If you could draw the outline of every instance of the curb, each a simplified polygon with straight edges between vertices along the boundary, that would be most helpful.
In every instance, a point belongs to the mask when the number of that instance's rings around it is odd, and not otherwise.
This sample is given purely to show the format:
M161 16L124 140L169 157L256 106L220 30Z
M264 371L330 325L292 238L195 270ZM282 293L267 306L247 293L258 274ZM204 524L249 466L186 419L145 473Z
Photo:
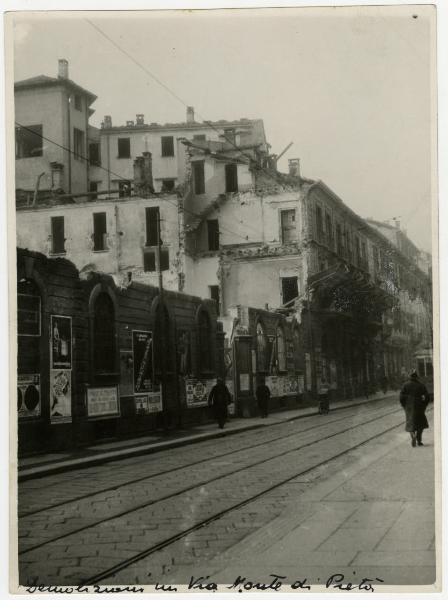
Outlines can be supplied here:
M317 410L313 408L312 412L304 412L274 423L259 423L243 425L239 428L213 431L182 438L118 450L112 450L98 456L68 459L59 463L19 469L17 479L20 482L42 477L99 465L123 459L152 454L170 449L211 440L266 427L274 426L319 414ZM342 410L386 399L389 395L383 396L343 405L333 407L332 411Z

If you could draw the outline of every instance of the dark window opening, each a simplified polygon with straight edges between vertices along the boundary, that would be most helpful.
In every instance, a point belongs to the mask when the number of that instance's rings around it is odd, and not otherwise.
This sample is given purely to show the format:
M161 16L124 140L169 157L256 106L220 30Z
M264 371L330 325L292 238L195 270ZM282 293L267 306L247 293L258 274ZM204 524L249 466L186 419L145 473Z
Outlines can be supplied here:
M169 251L167 248L163 248L161 249L160 250L160 270L163 271L169 270Z
M205 193L205 180L204 165L204 161L194 161L193 164L194 189L195 194L197 195Z
M174 191L175 187L175 180L173 179L164 179L166 180L162 180L162 187L161 191L164 192L169 192Z
M65 244L64 217L61 216L57 217L51 217L51 237L52 243L51 252L54 254L61 254L65 253Z
M91 200L95 200L97 199L97 195L96 193L98 190L98 182L90 182L89 185L89 192L93 193L92 194L89 198Z
M77 94L75 94L74 97L74 105L76 110L82 111L82 99L81 95Z
M74 138L73 137L74 149L74 158L81 161L84 157L84 131L74 128L73 132Z
M226 192L229 193L238 191L238 179L237 164L235 163L225 164L225 178Z
M17 300L17 331L18 335L36 336L40 336L41 321L40 316L41 312L40 301L40 296L18 293ZM29 292L38 293L38 291L32 286Z
M298 277L285 277L281 279L283 305L298 297Z
M296 240L296 231L295 214L295 210L281 210L281 235L283 244L291 242Z
M200 368L201 372L212 370L213 363L212 358L211 331L210 319L207 312L205 310L201 310L198 321L200 354Z
M173 136L162 136L161 139L161 151L162 157L170 157L174 156L174 140Z
M112 374L115 370L115 355L116 351L115 344L115 319L113 303L111 299L107 293L103 292L98 295L95 304L94 311L93 344L93 358L94 370L96 374Z
M149 251L146 250L143 255L144 261L144 271L147 272L155 272L156 270L156 266L155 253L153 250Z
M158 238L158 231L160 216L159 207L148 207L145 209L146 223L146 246L157 246L159 241Z
M213 286L209 286L209 288L210 298L216 302L217 312L218 316L220 313L220 303L219 286L217 285L211 285Z
M94 242L94 251L104 251L106 248L107 224L106 223L106 215L105 211L100 213L93 213L93 220L94 232L93 236Z
M118 182L119 198L129 197L131 194L131 182L128 180L122 180Z
M16 159L28 158L33 157L38 157L43 155L42 125L31 125L24 127L16 127L15 134L16 132Z
M100 144L96 142L93 143L93 142L89 144L89 159L90 165L95 166L99 166L101 165L100 154Z
M215 251L219 250L220 245L219 230L219 222L216 218L215 220L207 220L208 246L208 250Z
M236 144L236 133L234 128L227 128L229 129L224 129L224 133L225 141L233 146L237 145Z
M130 138L118 138L118 158L130 158L131 154L130 153Z

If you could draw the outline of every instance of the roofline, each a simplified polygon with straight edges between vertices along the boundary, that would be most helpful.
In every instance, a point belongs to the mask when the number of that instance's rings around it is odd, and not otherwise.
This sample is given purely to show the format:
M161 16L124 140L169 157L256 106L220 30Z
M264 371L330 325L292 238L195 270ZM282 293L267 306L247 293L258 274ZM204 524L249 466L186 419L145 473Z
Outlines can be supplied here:
M198 129L223 129L234 126L245 127L249 127L255 123L261 121L262 123L262 119L249 119L246 121L224 121L196 122L190 123L186 122L174 123L167 123L163 124L153 123L136 124L128 126L126 125L121 125L109 127L100 127L101 132L108 134L119 132L126 132L154 130L158 130L162 129L167 130L179 130L189 129L193 130Z
M35 88L42 87L55 87L60 86L73 89L79 91L90 99L89 105L93 103L98 97L94 94L69 79L59 78L49 78L48 80L44 80L39 82L37 81L27 83L27 80L18 81L14 83L14 91L18 92L22 90Z

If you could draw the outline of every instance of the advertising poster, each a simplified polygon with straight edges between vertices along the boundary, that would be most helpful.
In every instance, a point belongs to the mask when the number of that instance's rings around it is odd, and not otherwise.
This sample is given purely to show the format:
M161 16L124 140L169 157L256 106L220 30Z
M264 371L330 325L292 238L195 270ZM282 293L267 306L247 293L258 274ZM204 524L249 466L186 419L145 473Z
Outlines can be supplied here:
M250 377L248 373L244 374L245 373L241 373L239 377L240 385L240 391L249 391L250 389Z
M52 424L56 423L71 422L71 370L67 369L50 369L50 419Z
M145 414L158 413L162 411L162 397L161 392L153 392L148 394L139 396L135 396L135 400L136 414L145 415Z
M295 376L284 376L286 377L282 377L283 383L283 394L286 395L297 395L299 391L298 382L298 378Z
M71 317L55 315L51 315L50 326L50 347L51 369L71 369L72 365L72 321Z
M133 354L132 350L120 350L120 396L132 396L134 392L133 391Z
M282 394L279 388L279 377L277 376L267 376L265 379L265 383L269 389L272 397L280 397Z
M19 374L18 377L17 387L18 418L41 417L40 374Z
M148 331L132 330L132 337L133 359L133 376L134 394L145 394L153 391L153 347L152 332Z
M106 387L95 387L87 388L87 413L89 418L98 417L116 416L120 414L119 407L118 391L117 386L108 386Z
M191 408L203 406L208 406L208 396L210 391L214 384L214 380L209 380L187 379L186 382L186 399L187 407Z

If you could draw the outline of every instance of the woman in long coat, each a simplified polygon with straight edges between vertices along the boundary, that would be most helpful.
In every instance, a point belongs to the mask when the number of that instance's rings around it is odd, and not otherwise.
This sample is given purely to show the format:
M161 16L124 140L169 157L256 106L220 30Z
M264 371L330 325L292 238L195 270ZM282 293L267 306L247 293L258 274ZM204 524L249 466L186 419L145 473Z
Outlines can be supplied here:
M230 393L222 378L218 378L215 386L211 390L208 400L209 407L212 407L214 416L218 422L219 428L223 428L227 419L228 409L228 405L232 402Z
M410 379L404 385L400 393L400 402L405 411L406 419L405 430L409 432L411 437L411 444L414 448L417 444L422 447L422 434L423 430L429 427L425 412L427 406L429 402L429 395L425 386L418 379L418 374L414 371L410 374Z

